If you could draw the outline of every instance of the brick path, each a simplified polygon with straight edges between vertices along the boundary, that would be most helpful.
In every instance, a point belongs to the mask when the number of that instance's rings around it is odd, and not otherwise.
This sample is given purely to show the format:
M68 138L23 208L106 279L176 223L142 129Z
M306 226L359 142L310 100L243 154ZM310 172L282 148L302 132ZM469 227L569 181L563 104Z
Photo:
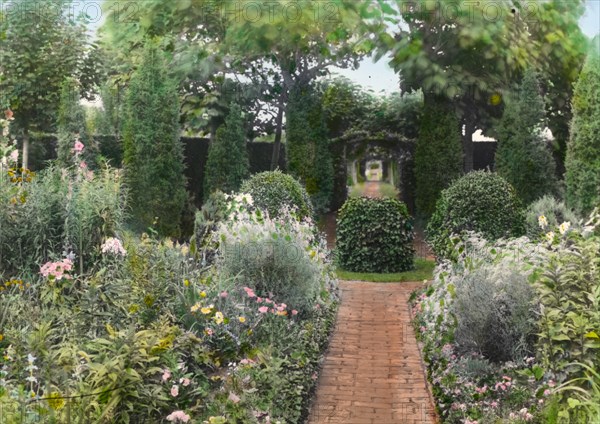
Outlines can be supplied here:
M427 388L424 369L410 320L408 301L410 294L420 283L374 283L341 281L340 285L342 292L342 301L338 315L336 328L323 367L308 424L423 424L436 422L432 401Z

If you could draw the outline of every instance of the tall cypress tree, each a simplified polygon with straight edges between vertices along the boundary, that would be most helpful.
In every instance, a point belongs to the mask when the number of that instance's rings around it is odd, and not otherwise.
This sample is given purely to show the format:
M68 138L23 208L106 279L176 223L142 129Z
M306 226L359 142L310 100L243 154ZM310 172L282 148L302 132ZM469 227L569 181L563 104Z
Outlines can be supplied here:
M167 76L167 66L159 50L150 43L144 50L141 64L132 76L126 97L126 117L124 139L124 158L125 178L129 191L133 216L137 223L146 226L154 226L162 235L175 236L179 235L179 225L186 198L183 155L183 150L180 140L179 115L179 103L176 84Z
M566 170L567 204L582 214L587 214L595 207L600 206L600 56L594 51L589 56L583 68L576 86L572 102L573 112L573 118L571 124L571 134L567 149ZM596 45L600 40L596 38Z
M89 161L94 159L95 150L92 144L86 125L85 111L83 106L79 103L80 97L78 84L74 79L68 78L63 84L61 89L60 102L57 121L57 161L60 166L69 166L73 164L72 159L73 155L72 150L77 139L85 145L84 157Z
M458 120L452 109L442 98L426 102L423 113L415 153L415 165L416 201L417 213L424 218L429 218L435 209L436 203L442 190L446 188L453 180L461 175L463 170L463 164L462 147Z
M324 116L321 98L311 85L297 86L291 91L286 116L286 150L288 170L305 185L307 191L310 196L316 213L323 214L329 210L333 189L334 170L327 135L327 129Z
M212 192L219 190L227 193L239 190L242 183L249 175L249 161L242 115L241 108L236 104L232 104L224 124L217 131L215 141L210 145L208 155L204 177L204 198L207 199Z
M540 93L540 87L534 70L528 70L515 93L508 97L503 115L495 127L495 135L498 141L498 145L495 157L495 168L497 172L515 187L518 195L524 203L528 204L546 195L555 193L557 189L556 166L548 143L542 134L546 124L545 107L544 100Z

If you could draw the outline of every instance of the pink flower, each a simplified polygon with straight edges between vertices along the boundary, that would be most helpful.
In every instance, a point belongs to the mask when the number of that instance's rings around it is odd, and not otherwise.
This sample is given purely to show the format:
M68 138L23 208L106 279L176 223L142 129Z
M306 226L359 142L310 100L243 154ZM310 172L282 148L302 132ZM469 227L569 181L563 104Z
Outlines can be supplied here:
M265 302L271 304L269 303L273 303L273 301L271 299L267 298L266 297Z
M189 378L182 378L178 381L185 387L189 386L189 385L191 382Z
M205 328L205 333L210 336L213 335L213 330L209 328L207 328L206 330Z
M510 381L512 380L512 378L507 376L505 376L501 377L505 380Z
M548 396L552 393L551 392L549 389L545 389L543 393L545 397L546 396Z
M281 303L280 306L281 307L284 309L288 308L286 307L288 306L284 303Z
M255 293L254 292L251 288L245 287L243 288L247 295L247 296L251 298L256 297Z
M59 281L64 278L67 279L71 279L72 277L66 273L72 270L73 262L67 258L63 260L58 262L48 262L40 267L40 274L47 278L51 279L55 279Z
M171 374L169 370L167 369L165 369L163 373L162 378L163 382L165 382L171 378Z
M116 238L111 237L107 238L101 248L102 253L106 254L109 253L116 256L126 257L127 253L122 244L120 240Z
M555 387L556 383L555 384L554 380L549 380L548 385L548 386L552 388L553 387Z
M178 396L179 392L178 386L177 385L173 385L170 391L171 396L176 397Z
M258 311L263 314L268 312L269 308L265 306L263 306L259 308Z
M226 291L221 292L219 295L221 298L226 298L228 296L228 292Z
M291 310L293 311L291 312L293 316L297 315L298 313L298 311L294 309L295 310Z
M87 163L85 161L81 161L79 165L80 169L84 170L87 169Z
M9 159L14 163L16 163L18 160L19 155L19 151L16 149L10 154Z
M73 148L73 152L77 153L75 154L79 154L83 151L84 147L84 144L80 142L82 141L77 140L76 141Z
M189 421L190 420L190 416L180 410L178 410L171 413L171 414L166 417L167 421L176 422L180 422L178 421L184 422L184 423Z
M259 303L263 301L264 300L260 297L257 297L256 300L257 303Z
M492 405L490 406L494 408L498 407L498 402L496 401L492 401L490 405Z

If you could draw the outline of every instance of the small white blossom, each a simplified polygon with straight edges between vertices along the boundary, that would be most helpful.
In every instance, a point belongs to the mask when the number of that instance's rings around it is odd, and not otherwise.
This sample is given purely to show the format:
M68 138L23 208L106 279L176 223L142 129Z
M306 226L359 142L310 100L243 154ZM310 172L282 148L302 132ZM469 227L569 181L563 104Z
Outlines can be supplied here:
M563 235L568 231L571 225L570 222L562 222L564 223L560 224L559 229L560 234Z

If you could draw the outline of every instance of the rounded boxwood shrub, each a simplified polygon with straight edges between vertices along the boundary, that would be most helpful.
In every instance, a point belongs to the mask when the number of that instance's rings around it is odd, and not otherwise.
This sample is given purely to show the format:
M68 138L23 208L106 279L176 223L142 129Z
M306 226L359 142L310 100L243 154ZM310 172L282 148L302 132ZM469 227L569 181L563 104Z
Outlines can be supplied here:
M268 212L271 217L277 217L284 206L291 206L297 209L296 213L299 218L312 217L313 210L309 195L303 186L293 177L278 170L274 171L268 171L255 174L243 183L240 191L252 195L254 206Z
M338 217L337 228L336 255L340 266L347 271L358 272L378 272L382 273L406 271L413 268L414 256L415 252L412 243L414 236L412 223L405 204L397 200L388 198L372 198L360 197L348 199L341 209Z
M427 239L438 259L447 258L452 251L453 242L451 238L452 234L460 235L466 231L471 231L479 233L486 239L492 241L507 236L522 236L525 230L524 215L520 201L513 186L497 174L485 171L476 171L468 174L458 179L446 189L442 191L441 196L436 205L435 211L428 224L426 232Z

